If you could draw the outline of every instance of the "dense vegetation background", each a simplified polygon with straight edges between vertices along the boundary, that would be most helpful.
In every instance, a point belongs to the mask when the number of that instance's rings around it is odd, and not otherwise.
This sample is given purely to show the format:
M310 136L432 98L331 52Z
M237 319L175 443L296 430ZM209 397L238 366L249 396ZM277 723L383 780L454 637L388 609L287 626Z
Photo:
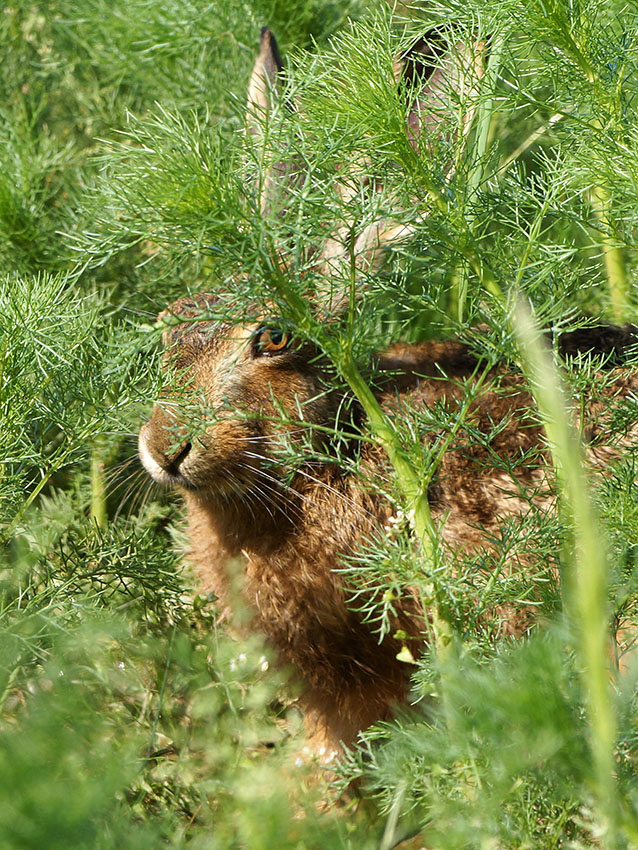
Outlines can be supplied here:
M635 460L630 449L607 471L582 511L577 504L578 481L562 480L563 511L524 526L505 525L496 552L440 566L434 589L455 641L445 651L414 660L414 711L368 734L325 787L312 766L297 766L300 721L291 693L258 639L239 638L216 624L214 601L199 597L185 564L181 513L174 497L151 489L136 459L136 431L159 391L157 312L176 296L203 288L231 292L236 311L250 299L288 298L275 287L273 254L286 242L317 245L340 222L366 222L398 210L411 217L413 235L369 286L347 349L359 364L389 341L486 329L476 343L488 357L507 357L552 388L556 377L532 347L522 356L525 320L517 317L513 293L523 291L545 327L575 327L584 315L635 322L638 220L638 12L632 3L486 0L417 3L392 10L371 0L258 0L209 3L184 0L12 0L0 10L0 408L0 546L0 847L5 848L387 848L414 830L416 847L638 847L636 666L631 656L638 536ZM490 56L473 129L465 145L452 133L424 154L405 144L405 107L390 83L393 56L435 23L458 40L490 37ZM316 177L294 204L296 228L260 218L249 178L263 163L246 159L241 140L246 87L262 24L277 32L300 111L273 133L272 147L302 153ZM400 528L347 568L347 580L379 586L370 627L382 629L394 593L425 578L421 558ZM539 570L556 562L570 579L561 587L545 573L537 629L524 641L497 640L497 611L528 601L536 576L510 576L504 565L523 539ZM362 160L382 176L388 191L339 203L332 188L336 165ZM623 670L611 671L586 647L601 622L609 627ZM566 374L573 399L587 398L600 386L589 363ZM292 255L288 295L309 285L305 257ZM329 809L321 803L358 776L360 793ZM635 399L628 399L613 420L619 432L635 417ZM418 434L431 420L394 437L418 453ZM344 374L343 346L332 338L336 381ZM569 448L557 442L556 457L567 469ZM588 607L577 588L595 590ZM551 400L539 395L540 412L550 412ZM604 540L600 556L586 540Z

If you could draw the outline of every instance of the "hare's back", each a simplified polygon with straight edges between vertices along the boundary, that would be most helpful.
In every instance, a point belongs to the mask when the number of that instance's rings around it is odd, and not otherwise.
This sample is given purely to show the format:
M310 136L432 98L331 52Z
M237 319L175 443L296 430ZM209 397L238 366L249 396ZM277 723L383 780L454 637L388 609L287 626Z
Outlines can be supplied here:
M385 374L380 382L382 406L393 416L410 423L411 431L417 430L435 469L428 492L433 513L443 524L443 537L457 546L479 545L499 534L506 522L553 508L554 488L545 436L533 397L527 389L523 375L509 363L491 367L466 344L457 341L392 346L378 361ZM603 325L563 334L555 342L562 357L577 360L576 369L592 359L588 379L574 387L574 420L584 438L587 457L593 468L603 468L618 456L619 448L638 443L638 408L635 403L638 379L630 365L635 356L638 339L635 328Z

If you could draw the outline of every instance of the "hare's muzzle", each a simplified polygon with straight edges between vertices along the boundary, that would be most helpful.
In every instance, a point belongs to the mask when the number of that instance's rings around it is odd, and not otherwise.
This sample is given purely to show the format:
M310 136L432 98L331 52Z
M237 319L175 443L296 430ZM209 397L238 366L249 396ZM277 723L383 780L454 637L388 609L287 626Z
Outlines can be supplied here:
M141 428L138 441L139 454L142 464L153 479L162 484L185 484L180 467L191 451L193 444L189 441L184 441L175 445L175 439L171 440L167 435L162 435L158 438L152 419Z

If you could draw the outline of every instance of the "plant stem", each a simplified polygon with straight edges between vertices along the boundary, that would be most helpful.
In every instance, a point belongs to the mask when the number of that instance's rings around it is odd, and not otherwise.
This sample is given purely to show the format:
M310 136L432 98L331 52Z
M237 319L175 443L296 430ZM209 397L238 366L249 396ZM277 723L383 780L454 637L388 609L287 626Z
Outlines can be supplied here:
M472 150L472 164L468 172L466 183L466 195L471 200L483 182L485 175L485 158L487 153L494 108L496 83L497 83L505 39L502 35L496 37L493 42L481 86L482 92L482 97L476 109L476 123L475 140ZM470 225L474 220L474 215L470 213L469 219Z
M594 212L601 226L601 245L606 272L611 302L612 318L619 323L626 321L629 304L630 285L623 253L614 236L615 226L611 210L611 194L605 185L600 185L593 188L591 192Z
M608 665L607 563L603 537L589 493L583 463L581 446L570 419L560 378L549 354L543 345L541 334L526 303L519 301L512 322L519 342L520 358L542 417L557 476L560 496L572 529L571 568L567 584L566 605L569 618L575 629L576 648L580 661L582 686L585 697L588 716L589 735L600 816L606 830L607 847L615 845L617 815L614 752L616 726Z
M435 549L434 543L436 532L432 521L427 493L427 482L420 479L416 472L408 454L403 447L399 437L369 386L357 368L351 356L347 353L336 364L365 411L372 430L380 445L386 452L394 470L408 510L414 512L414 528L425 562L430 565L434 563ZM434 604L431 609L431 623L434 639L439 656L443 655L452 638L450 625L440 611L436 601L438 596L436 583L431 579L426 582L424 589L424 598L428 601L432 600Z
M42 476L38 483L30 493L13 517L7 528L3 530L0 538L0 542L4 544L10 540L12 535L18 526L23 516L34 502L56 472L63 467L66 461L66 454L63 454L50 466Z
M556 112L548 119L546 123L540 126L518 145L514 151L503 159L495 173L499 177L505 173L511 166L515 162L531 147L553 126L559 122L565 117L565 113L560 112Z
M107 523L106 484L104 472L104 441L97 437L92 446L91 455L91 501L90 516L98 528L105 530Z
M353 295L356 278L354 254L351 249L351 260L348 319L348 332L344 346L327 335L322 335L322 346L355 395L367 416L373 435L386 453L395 472L408 511L414 511L414 529L425 561L430 564L434 562L436 531L432 521L427 494L428 479L420 479L398 435L368 384L357 367L351 348L355 304ZM276 263L270 265L270 280L274 290L285 303L295 324L303 331L317 324L311 316L308 302L299 295ZM435 644L438 652L442 653L451 641L452 635L450 625L441 614L436 604L437 590L434 582L430 580L425 585L424 596L428 602L432 601L430 620Z
M475 142L473 148L473 162L466 181L466 201L473 202L473 197L484 179L484 159L486 154L493 111L495 82L497 78L503 39L498 38L488 60L482 87L489 92L488 96L481 100L477 108ZM464 322L465 307L468 285L468 259L462 259L456 265L451 281L451 292L455 317L460 324ZM475 219L471 206L465 212L464 222L468 232L472 232Z

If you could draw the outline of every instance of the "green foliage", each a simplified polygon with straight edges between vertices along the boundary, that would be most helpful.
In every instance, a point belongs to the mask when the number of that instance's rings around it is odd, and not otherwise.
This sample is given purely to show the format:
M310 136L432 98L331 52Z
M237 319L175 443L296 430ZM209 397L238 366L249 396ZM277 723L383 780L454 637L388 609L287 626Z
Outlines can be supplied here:
M212 3L170 0L13 0L0 11L0 259L0 846L8 849L46 847L388 848L411 831L427 847L638 847L636 656L637 524L635 446L627 446L586 494L577 456L551 423L561 421L554 370L514 329L515 299L523 292L541 324L557 332L588 323L583 315L635 322L638 219L638 18L634 6L615 0L576 3L493 0L413 2L392 11L374 0ZM325 350L331 377L357 395L393 467L386 495L395 507L395 520L339 567L353 605L380 636L392 631L395 601L415 589L431 607L439 645L418 658L407 643L402 657L413 670L413 705L392 723L373 727L332 775L296 763L304 744L291 684L257 637L230 632L188 572L180 507L148 484L135 459L134 434L161 388L155 315L179 294L215 290L219 317L235 321L255 303ZM508 520L485 551L450 556L439 549L428 512L427 487L452 434L470 450L486 436L443 404L387 421L371 395L370 356L395 339L418 340L452 333L464 335L482 357L481 369L505 359L522 367L534 385L559 470L560 512ZM487 76L449 108L444 131L424 145L408 143L405 106L417 89L392 86L394 58L435 24L455 42L491 41ZM287 59L286 104L274 109L255 144L242 131L246 87L263 24L273 28ZM347 249L366 227L380 220L408 225L382 269L357 268ZM270 165L283 159L304 164L278 215L260 214L260 190ZM578 361L564 371L576 410L604 388L595 364ZM347 260L318 271L315 250L340 231ZM617 405L606 427L620 439L636 418L636 399ZM325 322L312 297L350 303L341 321ZM281 446L281 459L323 455L311 439ZM356 453L340 456L342 435L325 430L342 466L363 475ZM518 615L536 623L531 637L513 642L506 628ZM608 683L607 646L624 671ZM473 107L476 119L464 137L463 116ZM324 806L343 790L341 807Z
M37 274L33 277L4 276L0 296L0 330L3 383L1 397L3 427L0 442L3 462L0 489L5 540L24 512L42 490L71 465L89 454L93 442L101 433L125 426L139 398L138 391L141 370L144 365L146 381L148 363L142 363L144 349L123 326L100 326L98 298L78 295L75 276Z

